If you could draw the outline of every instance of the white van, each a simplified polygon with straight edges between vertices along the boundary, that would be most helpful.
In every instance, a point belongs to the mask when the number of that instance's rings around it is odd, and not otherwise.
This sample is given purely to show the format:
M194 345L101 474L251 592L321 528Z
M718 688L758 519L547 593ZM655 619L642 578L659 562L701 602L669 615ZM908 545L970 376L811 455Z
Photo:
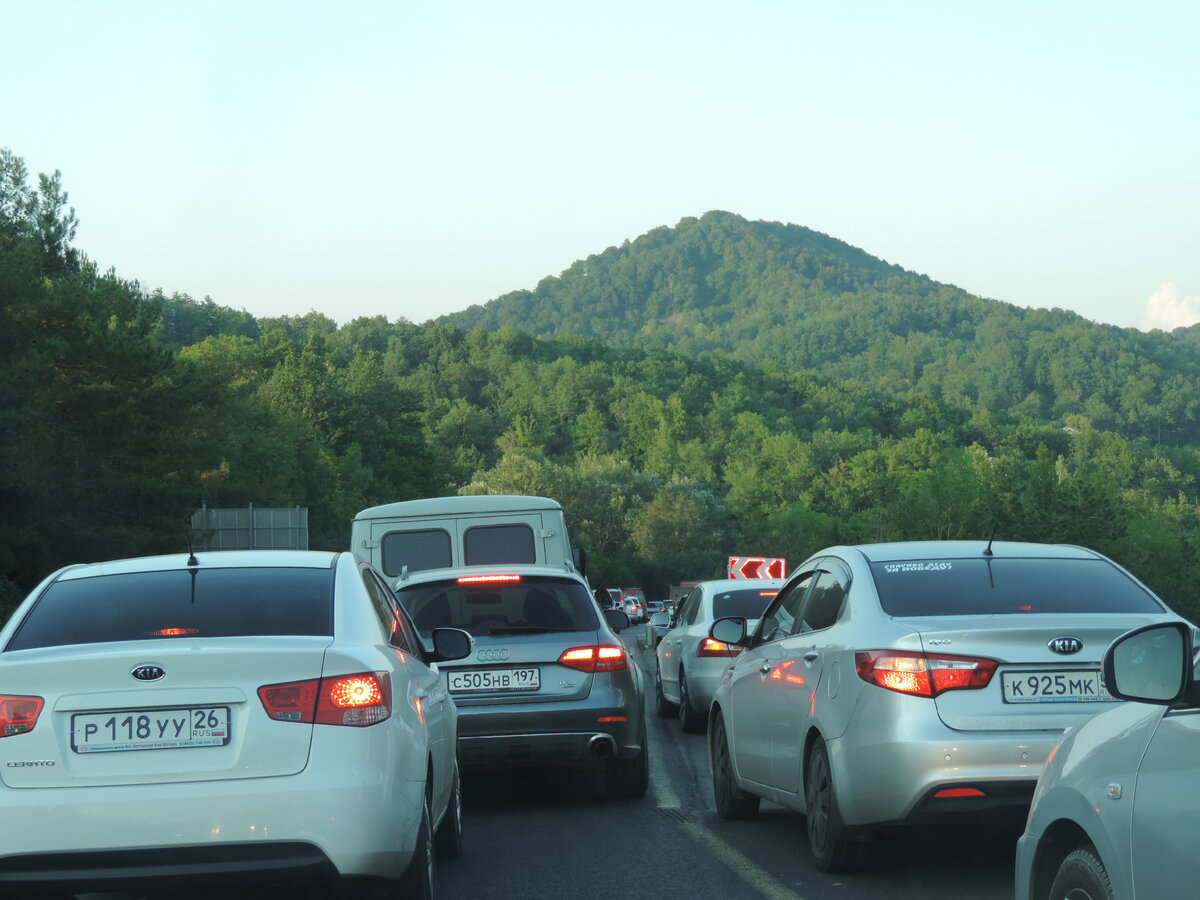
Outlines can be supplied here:
M356 515L351 526L351 551L360 558L368 561L395 582L419 571L477 566L520 565L545 566L586 575L586 557L582 549L570 547L562 506L557 501L542 497L514 495L471 495L421 499L387 504L366 509Z

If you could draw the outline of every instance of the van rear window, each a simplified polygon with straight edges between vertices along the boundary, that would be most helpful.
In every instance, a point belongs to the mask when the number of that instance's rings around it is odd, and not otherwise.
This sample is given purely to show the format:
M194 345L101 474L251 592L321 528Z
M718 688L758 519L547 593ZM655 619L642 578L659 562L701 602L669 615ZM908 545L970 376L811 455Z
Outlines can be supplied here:
M452 565L450 533L441 529L390 532L383 537L381 544L381 560L383 572L390 577L400 577L406 566L409 573L436 568L446 568Z
M332 636L333 573L328 568L254 568L199 569L194 576L188 570L124 573L55 581L46 589L20 625L6 649L19 650L43 647L182 637L216 637L286 635Z
M505 524L473 527L467 530L464 536L464 561L466 565L479 566L514 564L533 564L537 562L533 531L527 524Z
M1161 613L1166 609L1156 598L1116 566L1102 559L1006 558L971 558L871 562L871 568L883 611L892 616L987 615L1041 613Z
M424 638L429 636L438 626L464 628L474 636L594 631L599 628L597 609L585 586L575 580L521 575L517 580L461 584L456 578L399 588L397 594Z

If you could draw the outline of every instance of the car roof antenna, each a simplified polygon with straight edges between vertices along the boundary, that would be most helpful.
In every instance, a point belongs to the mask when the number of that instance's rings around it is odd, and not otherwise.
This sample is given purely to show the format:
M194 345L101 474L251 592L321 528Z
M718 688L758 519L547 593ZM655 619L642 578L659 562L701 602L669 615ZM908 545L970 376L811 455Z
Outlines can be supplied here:
M992 545L999 524L998 519L994 522L992 531L988 543L983 552L984 555L989 557L993 555Z
M199 566L199 562L194 552L192 540L192 531L189 523L185 519L185 533L187 537L187 541L189 554L186 565L190 568Z

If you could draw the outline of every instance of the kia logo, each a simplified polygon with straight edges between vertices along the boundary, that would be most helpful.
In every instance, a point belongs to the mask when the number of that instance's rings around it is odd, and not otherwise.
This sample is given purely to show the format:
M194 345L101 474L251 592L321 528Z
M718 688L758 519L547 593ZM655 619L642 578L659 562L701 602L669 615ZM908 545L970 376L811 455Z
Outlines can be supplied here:
M478 660L483 661L503 661L509 659L509 649L480 649L476 655Z
M141 681L154 681L165 677L165 670L159 666L155 665L143 665L137 667L132 670L131 674L134 679Z
M1083 643L1080 639L1072 637L1058 637L1049 641L1047 646L1051 651L1059 654L1068 655L1077 653L1083 649Z

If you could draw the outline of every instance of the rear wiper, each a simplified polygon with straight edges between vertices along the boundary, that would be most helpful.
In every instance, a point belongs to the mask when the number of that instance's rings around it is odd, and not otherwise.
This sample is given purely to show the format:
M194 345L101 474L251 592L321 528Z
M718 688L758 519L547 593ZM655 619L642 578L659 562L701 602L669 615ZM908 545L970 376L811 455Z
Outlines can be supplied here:
M488 629L489 635L502 635L535 634L545 633L550 630L544 626L528 625L514 625L510 626L496 626Z

